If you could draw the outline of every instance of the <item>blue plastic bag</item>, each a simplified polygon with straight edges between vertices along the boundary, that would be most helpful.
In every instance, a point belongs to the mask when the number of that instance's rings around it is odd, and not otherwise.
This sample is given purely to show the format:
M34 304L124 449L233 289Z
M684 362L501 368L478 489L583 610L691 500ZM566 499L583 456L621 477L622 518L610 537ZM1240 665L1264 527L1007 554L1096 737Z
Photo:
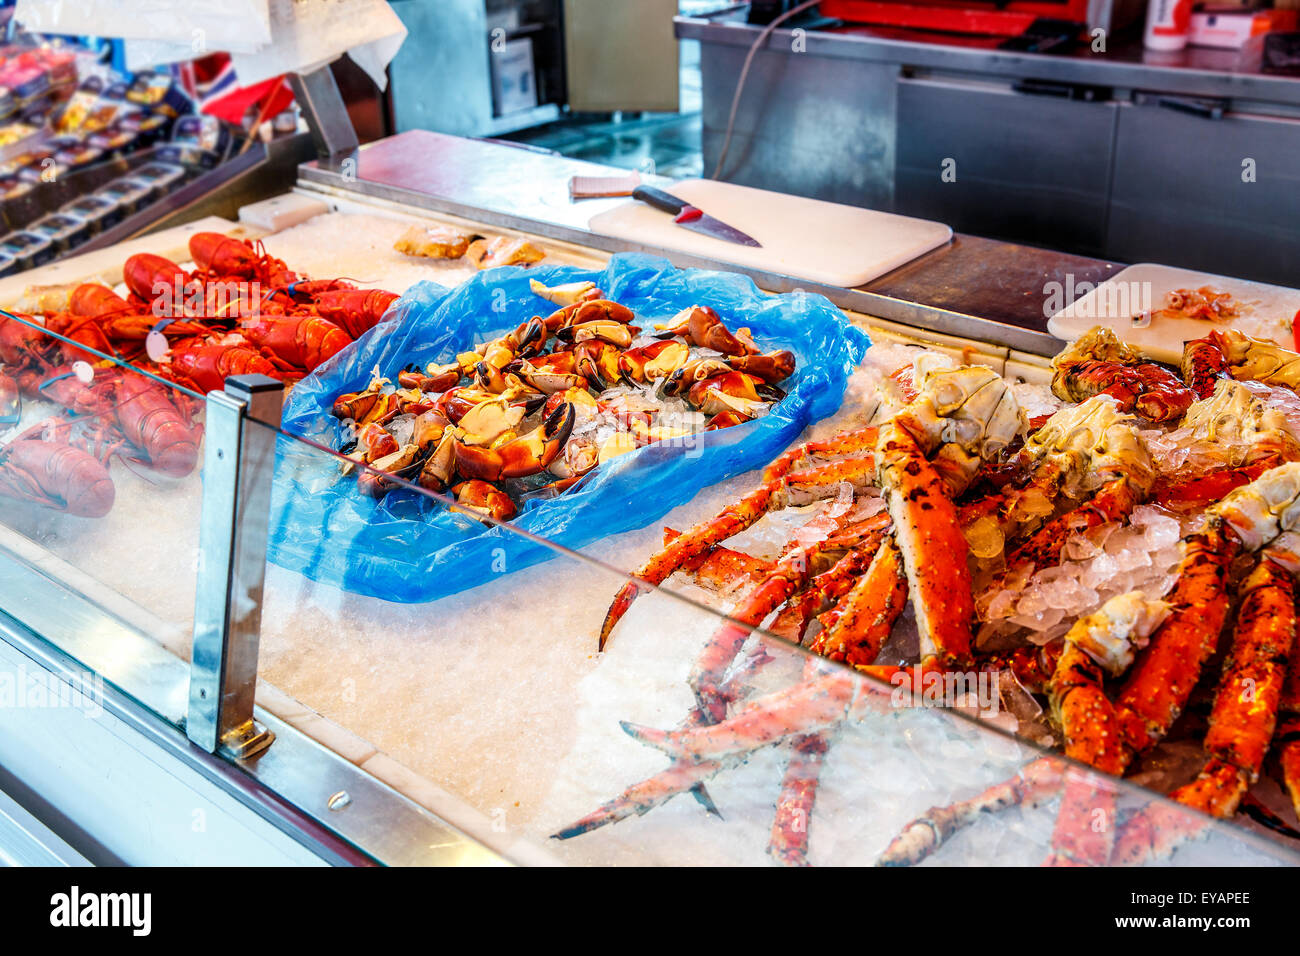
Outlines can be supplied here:
M858 365L871 341L824 297L803 293L775 296L761 292L750 279L735 274L674 268L666 259L620 253L600 272L566 266L492 269L481 273L451 292L427 281L414 287L396 303L386 319L293 388L282 417L285 430L335 449L342 444L343 426L329 412L336 395L366 388L376 367L391 379L408 363L450 362L454 356L557 307L530 291L530 278L549 285L588 280L634 311L643 329L697 303L712 306L730 329L748 327L762 350L789 349L797 356L797 372L782 384L788 395L758 420L696 436L690 447L658 442L604 463L571 492L557 498L528 500L512 526L570 548L579 548L605 536L645 526L721 479L764 465L781 453L810 422L833 413L841 405L848 376ZM354 479L339 476L337 461L283 436L278 447L269 556L275 564L347 590L398 602L428 602L483 583L488 573L521 570L555 555L547 546L451 511L425 496L399 488L377 501L359 493Z

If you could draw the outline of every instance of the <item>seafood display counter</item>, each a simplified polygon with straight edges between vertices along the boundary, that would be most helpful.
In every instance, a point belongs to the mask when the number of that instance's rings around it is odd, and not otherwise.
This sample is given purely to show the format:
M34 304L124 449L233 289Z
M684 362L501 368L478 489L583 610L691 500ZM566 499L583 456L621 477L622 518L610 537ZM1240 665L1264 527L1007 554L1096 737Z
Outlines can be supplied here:
M1294 623L1285 504L1300 406L1282 381L1250 373L1231 331L1207 327L1192 385L1096 331L1049 364L1060 344L1041 332L861 290L818 290L641 249L612 249L556 204L543 224L504 181L496 201L476 206L333 181L316 166L275 203L297 222L272 233L213 218L68 260L0 288L0 359L13 382L0 467L0 694L0 788L41 819L25 850L68 861L611 864L1027 864L1051 862L1289 865L1297 862L1287 729L1295 718ZM1223 665L1194 610L1218 607ZM1265 705L1240 713L1232 688L1255 681ZM155 283L187 300L160 318ZM1103 745L1109 721L1124 722L1122 754ZM0 805L0 849L18 831ZM477 144L505 164L530 154Z

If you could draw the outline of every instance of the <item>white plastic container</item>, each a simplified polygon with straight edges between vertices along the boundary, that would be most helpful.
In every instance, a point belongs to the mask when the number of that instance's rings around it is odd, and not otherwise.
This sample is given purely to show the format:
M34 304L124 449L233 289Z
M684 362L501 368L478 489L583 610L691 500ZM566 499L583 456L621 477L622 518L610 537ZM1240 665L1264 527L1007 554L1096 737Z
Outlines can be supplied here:
M1184 49L1187 45L1191 16L1192 0L1150 0L1144 35L1144 44L1146 48L1158 51L1176 51Z

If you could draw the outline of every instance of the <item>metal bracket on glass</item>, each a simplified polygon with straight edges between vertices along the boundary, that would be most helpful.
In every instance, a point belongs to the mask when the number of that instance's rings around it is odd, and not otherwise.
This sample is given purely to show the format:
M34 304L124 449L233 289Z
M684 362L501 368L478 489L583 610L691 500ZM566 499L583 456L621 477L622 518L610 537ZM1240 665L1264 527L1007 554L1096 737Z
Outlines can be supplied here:
M284 384L261 374L227 377L224 391L209 392L206 405L203 490L193 644L186 733L190 740L210 753L219 752L239 760L267 748L275 736L253 720L271 489Z
M310 131L319 157L323 160L334 161L351 154L359 148L359 141L329 64L306 74L291 73L289 79L296 100Z

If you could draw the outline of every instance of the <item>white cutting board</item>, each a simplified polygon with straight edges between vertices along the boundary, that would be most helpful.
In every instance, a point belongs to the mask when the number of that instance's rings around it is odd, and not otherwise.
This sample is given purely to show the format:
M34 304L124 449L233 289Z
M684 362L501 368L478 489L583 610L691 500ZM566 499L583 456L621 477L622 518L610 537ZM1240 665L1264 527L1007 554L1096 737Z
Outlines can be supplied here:
M1049 319L1048 332L1069 342L1096 325L1112 327L1118 337L1159 361L1180 363L1184 342L1204 336L1214 329L1235 328L1254 337L1270 340L1290 350L1295 348L1291 325L1300 307L1300 290L1144 262L1124 269ZM1158 311L1165 304L1165 294L1176 289L1197 289L1205 285L1232 295L1237 302L1238 318L1220 323L1192 319L1155 315L1148 321L1139 314L1146 306Z
M952 229L940 223L709 180L686 180L669 185L666 190L759 241L760 249L719 240L676 225L672 216L633 199L593 217L588 226L594 233L680 251L769 272L845 288L860 286L950 241Z

